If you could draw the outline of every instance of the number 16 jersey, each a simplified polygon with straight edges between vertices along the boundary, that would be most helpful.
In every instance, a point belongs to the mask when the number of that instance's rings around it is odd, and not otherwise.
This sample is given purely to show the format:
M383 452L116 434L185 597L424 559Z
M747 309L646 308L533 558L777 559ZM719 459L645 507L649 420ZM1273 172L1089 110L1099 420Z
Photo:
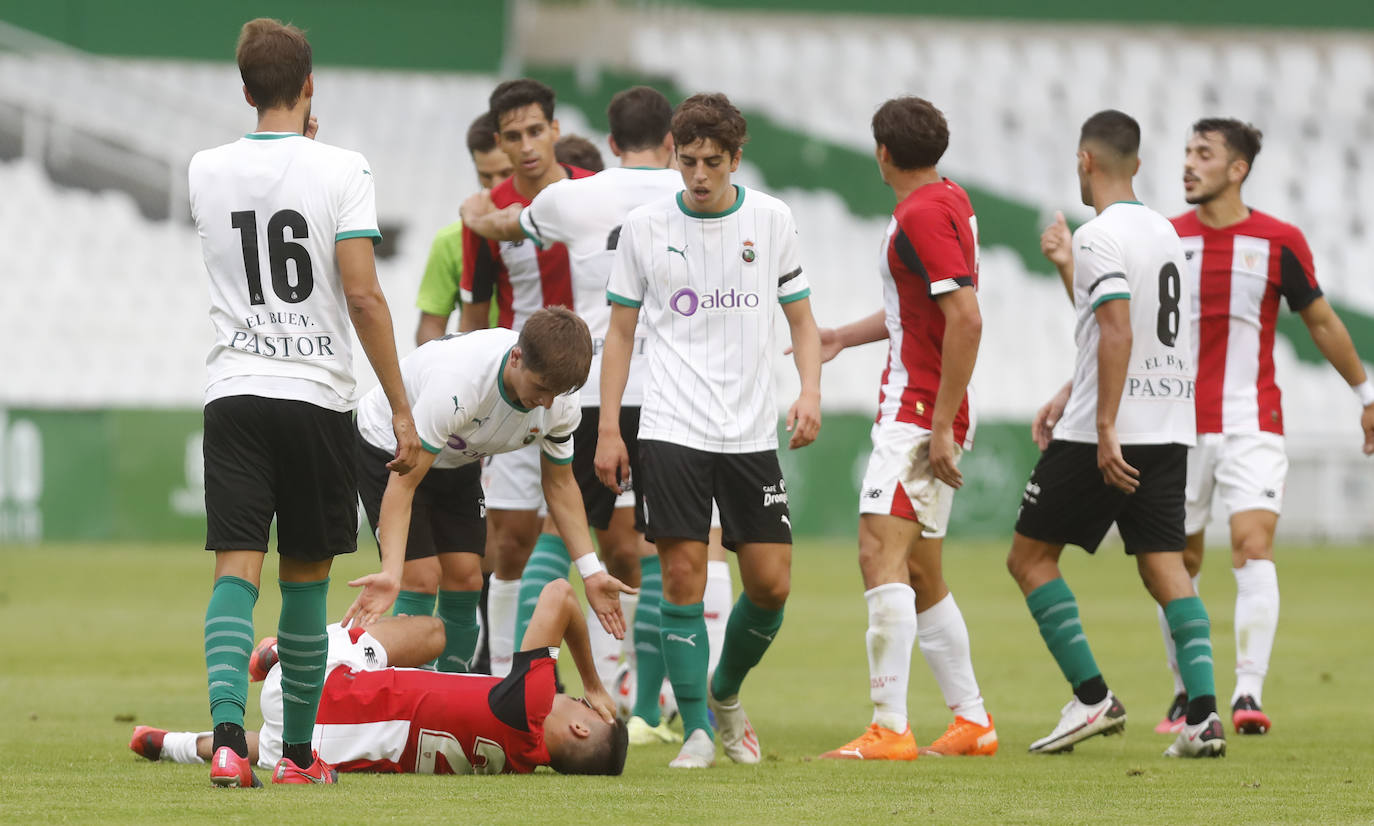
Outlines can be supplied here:
M234 394L305 401L337 412L352 409L355 386L351 327L335 252L336 241L359 237L380 241L371 171L363 155L310 140L297 133L260 132L194 155L188 171L191 213L201 239L207 272L215 342L207 358L208 377L206 402Z
M1184 277L1185 258L1180 239L1168 219L1137 202L1116 202L1073 233L1073 297L1077 318L1075 334L1077 352L1071 397L1054 431L1054 439L1077 442L1097 443L1098 357L1100 334L1095 312L1103 302L1128 299L1132 340L1127 372L1115 424L1120 444L1196 444L1194 408L1195 369L1189 319L1192 297L1191 280Z

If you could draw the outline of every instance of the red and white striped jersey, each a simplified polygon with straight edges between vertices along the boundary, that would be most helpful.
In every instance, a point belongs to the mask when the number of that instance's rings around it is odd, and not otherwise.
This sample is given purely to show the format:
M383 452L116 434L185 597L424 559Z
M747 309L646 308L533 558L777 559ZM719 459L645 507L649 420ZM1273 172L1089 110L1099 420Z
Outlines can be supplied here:
M465 675L406 669L355 670L345 664L332 669L325 682L316 719L314 744L323 758L336 765L340 771L439 774L481 774L528 773L550 761L542 727L556 696L553 649L538 649L516 653L509 676Z
M1171 219L1183 245L1195 293L1191 313L1196 351L1196 420L1198 433L1283 432L1281 393L1275 379L1273 348L1281 296L1294 312L1301 311L1323 294L1316 281L1310 249L1297 227L1253 209L1248 218L1219 230L1204 226L1193 211Z
M466 303L495 300L498 308L498 326L520 330L528 316L542 307L560 305L575 311L570 263L567 249L561 242L541 248L527 238L517 241L491 241L478 236L465 226L463 230L463 267L460 283L460 297ZM491 189L491 200L499 210L516 203L526 207L531 203L516 190L514 177ZM584 178L594 174L581 168L562 165L570 179Z
M929 431L940 382L945 320L936 298L965 286L978 287L978 243L977 220L965 190L948 178L920 187L898 204L887 229L878 266L883 282L885 317L890 349L880 388L878 422L891 421L913 423ZM966 450L972 447L975 425L968 390L954 421L953 436Z

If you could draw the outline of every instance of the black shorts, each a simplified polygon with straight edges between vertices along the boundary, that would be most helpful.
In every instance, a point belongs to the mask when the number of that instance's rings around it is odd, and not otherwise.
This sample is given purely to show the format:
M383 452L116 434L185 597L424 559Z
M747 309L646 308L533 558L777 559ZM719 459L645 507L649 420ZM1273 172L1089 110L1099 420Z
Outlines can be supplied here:
M1097 464L1097 444L1055 440L1042 455L1026 486L1015 529L1025 537L1055 544L1074 544L1094 553L1112 523L1116 522L1128 554L1184 550L1185 491L1188 447L1176 444L1122 446L1122 455L1126 462L1140 471L1139 488L1129 495L1105 483Z
M724 547L732 551L741 543L792 543L787 492L775 451L735 454L702 451L662 441L641 440L640 449L643 471L641 491L646 522L646 537L652 541L657 537L709 541L713 498L719 509Z
M607 528L614 510L617 495L604 485L596 475L594 464L599 432L599 407L583 407L581 422L574 435L574 457L572 465L573 473L581 491L588 523L592 528L603 530ZM628 452L632 484L640 477L640 455L637 435L639 427L640 407L621 407L620 430ZM637 485L634 492L635 529L643 534L645 527L642 498Z
M203 447L207 525L206 550L268 550L269 527L276 516L278 553L308 563L356 551L358 526L353 414L329 410L306 402L244 395L219 398L205 405Z
M486 540L485 501L481 480L481 463L474 462L457 468L431 468L417 487L412 502L410 523L405 559L410 560L428 558L444 552L465 552L483 556ZM390 475L386 465L393 458L393 454L369 444L355 428L353 437L357 440L359 493L375 539L377 535L382 500Z

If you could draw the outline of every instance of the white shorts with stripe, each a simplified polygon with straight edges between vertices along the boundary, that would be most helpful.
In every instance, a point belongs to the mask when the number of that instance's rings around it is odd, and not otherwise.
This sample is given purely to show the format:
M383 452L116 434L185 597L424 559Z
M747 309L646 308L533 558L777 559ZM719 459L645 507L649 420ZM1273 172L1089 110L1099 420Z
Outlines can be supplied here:
M1232 434L1211 433L1198 434L1197 445L1189 450L1187 474L1185 531L1190 536L1202 531L1209 522L1214 498L1219 499L1225 519L1237 513L1255 509L1281 513L1288 462L1282 435L1266 432Z
M923 527L922 536L926 538L943 538L946 534L955 490L934 477L929 461L930 431L914 424L902 422L880 422L874 424L871 433L873 448L862 483L859 507L860 514L892 515L918 522ZM962 447L955 445L956 462L962 454Z

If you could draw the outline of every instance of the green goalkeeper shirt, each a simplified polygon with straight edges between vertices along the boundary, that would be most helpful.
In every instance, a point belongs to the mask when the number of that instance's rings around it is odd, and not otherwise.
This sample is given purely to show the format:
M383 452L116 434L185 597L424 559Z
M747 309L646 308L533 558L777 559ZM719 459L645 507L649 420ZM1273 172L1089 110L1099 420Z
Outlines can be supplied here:
M434 238L417 297L416 306L424 313L447 317L459 306L459 293L463 255L462 222L457 220L441 229Z

